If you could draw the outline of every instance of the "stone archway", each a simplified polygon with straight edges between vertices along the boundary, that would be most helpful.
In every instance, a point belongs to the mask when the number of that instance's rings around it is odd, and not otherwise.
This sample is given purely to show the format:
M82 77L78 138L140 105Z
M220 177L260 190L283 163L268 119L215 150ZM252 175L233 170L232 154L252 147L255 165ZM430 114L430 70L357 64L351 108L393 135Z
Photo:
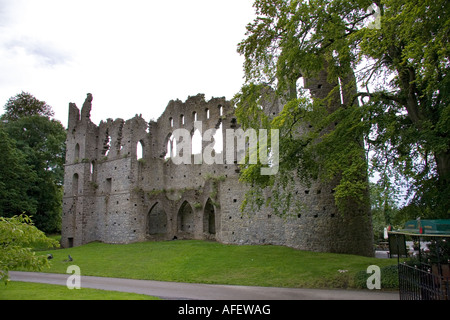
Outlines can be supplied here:
M178 224L177 225L177 229L178 233L183 234L187 236L190 236L194 234L195 228L195 217L194 212L190 204L186 201L184 201L180 207L178 211L177 220Z
M215 235L216 233L216 224L215 209L212 201L209 197L205 205L204 209L203 222L204 222L203 229L205 233L211 235Z
M151 236L164 235L167 233L167 217L166 213L163 208L161 203L157 202L151 207L147 216L147 234Z

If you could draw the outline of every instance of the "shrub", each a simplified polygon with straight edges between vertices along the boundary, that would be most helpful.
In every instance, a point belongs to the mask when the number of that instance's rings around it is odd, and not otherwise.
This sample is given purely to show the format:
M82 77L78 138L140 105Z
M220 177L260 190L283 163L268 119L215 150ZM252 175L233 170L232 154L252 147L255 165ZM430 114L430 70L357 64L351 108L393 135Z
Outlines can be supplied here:
M381 289L398 289L398 265L390 265L381 268ZM367 289L367 280L370 275L364 270L361 271L357 272L354 279L354 283L355 287L363 289Z

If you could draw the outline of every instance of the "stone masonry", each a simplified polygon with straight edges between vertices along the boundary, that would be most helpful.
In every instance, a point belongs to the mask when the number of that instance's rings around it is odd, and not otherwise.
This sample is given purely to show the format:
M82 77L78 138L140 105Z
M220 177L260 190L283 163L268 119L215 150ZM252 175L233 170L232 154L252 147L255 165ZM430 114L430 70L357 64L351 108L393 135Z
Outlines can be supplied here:
M171 137L174 129L183 128L194 134L194 120L202 121L203 131L212 127L223 131L225 151L225 130L238 128L233 106L224 98L213 98L207 102L202 94L190 97L184 102L178 100L170 102L158 120L148 122L138 115L128 121L108 119L97 125L90 121L93 96L89 93L80 111L74 103L69 103L69 113L64 190L61 246L66 247L77 246L94 241L117 244L154 240L191 239L213 240L227 244L270 244L287 246L303 250L373 255L371 218L369 208L355 208L354 212L343 215L339 214L334 204L333 186L316 183L307 188L298 184L295 193L304 205L303 213L281 218L271 212L270 208L262 207L260 211L245 215L240 212L240 207L246 192L251 186L239 182L239 168L236 163L212 164L175 164L168 158L173 141ZM312 94L317 96L322 91L330 90L324 76L307 82ZM277 114L283 108L279 102L264 107L268 113ZM203 142L202 150L209 143Z

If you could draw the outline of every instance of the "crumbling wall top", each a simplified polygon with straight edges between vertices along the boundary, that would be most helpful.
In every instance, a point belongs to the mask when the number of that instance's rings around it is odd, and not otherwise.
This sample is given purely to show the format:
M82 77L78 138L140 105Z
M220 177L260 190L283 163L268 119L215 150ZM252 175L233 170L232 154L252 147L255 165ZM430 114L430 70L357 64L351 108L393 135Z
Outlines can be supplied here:
M92 103L93 97L91 93L88 93L84 103L83 104L81 111L81 120L88 119L90 119L90 115L92 107Z

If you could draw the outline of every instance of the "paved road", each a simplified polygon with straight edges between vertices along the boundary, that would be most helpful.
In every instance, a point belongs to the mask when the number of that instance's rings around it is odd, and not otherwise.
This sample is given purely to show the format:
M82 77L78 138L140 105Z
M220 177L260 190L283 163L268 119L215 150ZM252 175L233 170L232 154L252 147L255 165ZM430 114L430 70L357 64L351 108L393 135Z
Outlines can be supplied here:
M175 299L179 300L183 299L196 300L399 300L399 294L394 292L387 292L363 290L359 291L343 290L304 289L288 288L260 287L225 285L193 284L144 280L137 280L101 277L85 276L81 276L81 287L144 294L159 297L165 299ZM10 279L14 281L35 282L61 285L65 285L70 274L57 274L26 272L10 272Z

